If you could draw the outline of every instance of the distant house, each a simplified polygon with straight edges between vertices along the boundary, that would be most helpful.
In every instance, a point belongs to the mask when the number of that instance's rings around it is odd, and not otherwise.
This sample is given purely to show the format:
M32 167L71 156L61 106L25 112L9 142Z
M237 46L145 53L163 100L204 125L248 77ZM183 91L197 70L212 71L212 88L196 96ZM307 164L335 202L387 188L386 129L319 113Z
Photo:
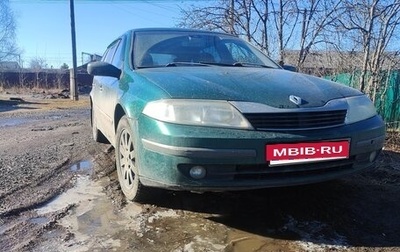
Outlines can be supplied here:
M10 61L0 61L0 71L11 71L9 70L13 71L21 69L20 68L20 64L19 66L18 62Z

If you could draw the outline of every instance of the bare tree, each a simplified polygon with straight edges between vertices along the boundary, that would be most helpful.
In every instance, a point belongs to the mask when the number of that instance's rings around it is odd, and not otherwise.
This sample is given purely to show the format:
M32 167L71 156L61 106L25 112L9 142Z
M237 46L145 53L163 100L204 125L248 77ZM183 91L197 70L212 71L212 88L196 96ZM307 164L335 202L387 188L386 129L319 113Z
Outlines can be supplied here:
M269 53L268 48L269 44L268 27L268 0L259 1L249 0L222 0L214 2L208 6L191 6L190 8L181 10L181 22L177 25L181 27L197 28L221 31L240 36L243 36L246 40L259 46L259 48Z
M30 60L29 65L32 70L34 70L35 74L35 84L36 88L40 88L43 83L41 83L43 78L45 81L46 86L47 84L47 72L45 69L48 65L47 66L46 60L40 57L37 57ZM40 78L41 76L42 78L42 79Z
M235 1L231 0L229 8L230 12L234 12L233 13L228 15L232 15L233 19L235 25L233 26L234 28L235 33L238 34L243 35L246 39L247 41L251 42L253 39L253 32L254 34L251 24L252 20L253 22L252 15L252 9L253 1L247 0L240 0Z
M375 40L371 52L372 53L370 66L372 75L368 83L367 89L371 96L374 102L376 97L379 85L382 81L380 74L380 70L384 67L385 62L387 62L389 56L386 52L389 45L392 41L393 35L396 31L399 31L400 23L400 2L397 1L384 7L381 11L377 27L377 33L378 40ZM390 64L388 68L391 68ZM396 53L400 52L398 50Z
M264 51L268 54L270 54L270 49L269 45L270 41L269 36L270 33L268 27L269 23L269 7L268 0L259 1L255 1L253 0L252 5L256 14L257 18L258 16L258 21L254 23L256 23L256 29L260 31L261 35L260 39L259 40L255 39L254 42L260 49Z
M237 34L235 30L234 23L234 0L220 0L212 3L215 4L208 6L200 6L192 5L187 9L181 9L181 20L178 24L179 27L184 27L201 29L222 31L233 34Z
M181 21L178 26L183 27L198 28L210 30L216 30L242 36L249 42L256 42L256 44L263 44L258 41L257 36L260 32L259 27L259 18L265 15L267 13L257 10L255 4L259 5L259 1L249 0L221 0L206 7L202 6L196 6L192 5L190 8L181 10ZM262 21L266 24L266 18ZM255 14L255 10L260 11Z
M318 44L335 44L336 42L329 39L326 34L329 30L329 26L333 25L336 20L340 17L340 11L342 7L342 0L310 0L302 2L301 5L297 5L297 13L301 13L302 15L300 38L300 48L296 64L299 69L302 69L304 63L312 48L318 48Z
M345 7L345 11L341 17L341 19L336 20L339 24L339 31L346 36L351 38L348 44L352 46L355 50L362 52L361 73L359 81L359 89L364 92L369 94L374 101L378 81L379 83L379 73L383 66L388 56L387 49L396 42L394 39L400 28L400 1L396 0L360 0L358 1L346 0Z
M8 60L13 59L17 59L19 62L19 50L16 44L15 38L16 34L16 29L15 16L9 5L9 0L1 0L0 3L0 61Z
M32 58L29 63L30 68L36 70L44 69L48 67L48 64L47 64L45 59L40 57L34 57L36 58Z
M298 67L301 67L312 47L325 40L322 39L325 27L331 23L336 17L336 11L342 0L332 0L328 1L318 0L310 0L300 3L295 0L221 0L213 5L206 7L202 6L192 7L187 10L182 10L182 20L179 26L184 27L199 28L213 30L220 30L234 34L243 36L248 41L256 45L262 50L281 61L285 61L285 53L290 46L300 48L296 63ZM298 21L303 18L301 23Z
M269 0L269 4L271 11L270 15L268 15L272 17L272 22L271 27L275 28L276 37L278 46L278 56L281 63L285 62L285 52L287 48L288 44L293 37L294 32L297 27L297 23L299 16L296 0L280 0L276 1L272 0Z

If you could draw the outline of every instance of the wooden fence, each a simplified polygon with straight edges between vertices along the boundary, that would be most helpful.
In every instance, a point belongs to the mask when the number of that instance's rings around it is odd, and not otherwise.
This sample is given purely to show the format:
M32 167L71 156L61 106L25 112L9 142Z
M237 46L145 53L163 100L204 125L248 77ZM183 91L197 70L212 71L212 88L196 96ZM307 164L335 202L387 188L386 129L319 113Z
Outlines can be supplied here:
M0 71L0 87L4 89L12 88L45 89L69 89L70 85L70 70L52 69L45 69L37 71L28 69L19 69L21 70L13 71L8 70L6 71ZM84 70L77 71L77 83L78 87L91 87L92 83L93 77Z

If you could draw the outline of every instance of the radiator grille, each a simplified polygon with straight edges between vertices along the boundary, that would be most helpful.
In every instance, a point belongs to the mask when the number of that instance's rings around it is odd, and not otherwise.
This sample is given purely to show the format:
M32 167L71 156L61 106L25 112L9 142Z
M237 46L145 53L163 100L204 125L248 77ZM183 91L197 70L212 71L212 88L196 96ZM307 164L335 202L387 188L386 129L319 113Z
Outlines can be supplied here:
M244 115L254 128L259 129L284 129L288 130L293 129L312 129L332 127L343 125L345 120L346 114L346 110L335 110L333 111L323 111L303 112L275 113L249 113Z

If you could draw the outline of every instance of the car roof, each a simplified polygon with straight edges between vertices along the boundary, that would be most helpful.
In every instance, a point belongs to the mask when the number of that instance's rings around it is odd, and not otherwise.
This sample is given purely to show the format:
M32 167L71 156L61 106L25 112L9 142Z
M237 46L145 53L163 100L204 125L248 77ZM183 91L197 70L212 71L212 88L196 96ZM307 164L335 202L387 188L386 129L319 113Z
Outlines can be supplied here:
M138 29L133 29L127 32L133 32L131 33L140 32L146 32L150 31L155 32L187 32L202 33L215 34L226 35L236 37L238 37L235 35L222 32L214 31L210 31L197 29L179 28L136 28Z

